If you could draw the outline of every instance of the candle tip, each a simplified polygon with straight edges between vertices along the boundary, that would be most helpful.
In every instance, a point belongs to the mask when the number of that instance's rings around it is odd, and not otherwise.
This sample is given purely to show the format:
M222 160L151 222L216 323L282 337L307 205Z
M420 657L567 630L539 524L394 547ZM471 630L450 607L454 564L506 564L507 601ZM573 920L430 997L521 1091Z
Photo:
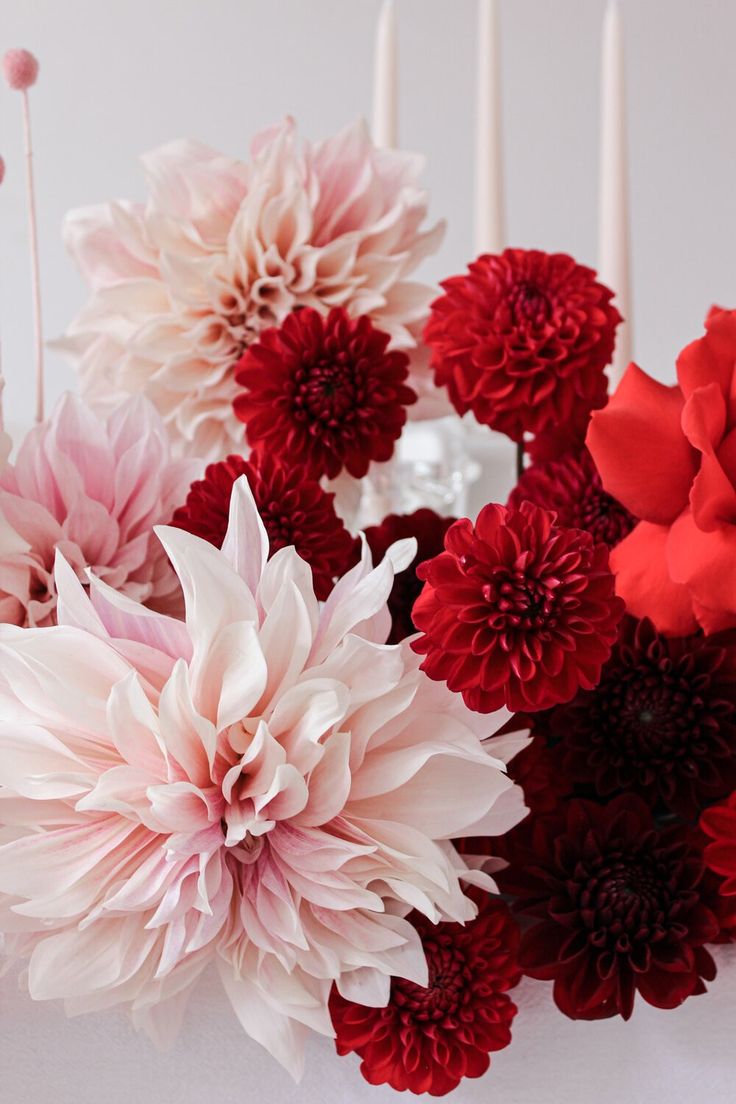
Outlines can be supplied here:
M34 55L28 50L17 48L6 51L3 58L3 71L6 80L11 89L25 91L35 83L38 77L39 65Z

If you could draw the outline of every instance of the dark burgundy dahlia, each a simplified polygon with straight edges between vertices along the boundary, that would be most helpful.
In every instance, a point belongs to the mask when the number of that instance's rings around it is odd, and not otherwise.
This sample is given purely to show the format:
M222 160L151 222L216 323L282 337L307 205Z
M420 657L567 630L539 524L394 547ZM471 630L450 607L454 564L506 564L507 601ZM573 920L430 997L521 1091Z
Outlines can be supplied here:
M551 514L526 501L518 510L490 504L481 511L474 526L467 518L454 523L445 536L445 552L419 566L418 575L426 583L412 613L415 624L424 635L411 646L426 657L421 666L432 679L446 682L451 690L461 693L468 707L483 714L504 706L522 712L544 709L572 698L580 687L593 688L615 641L624 603L614 596L614 579L609 570L607 548L595 544L588 533L556 527Z
M396 643L417 631L412 618L412 608L423 586L416 573L418 565L443 551L445 533L455 519L440 516L430 509L422 508L409 515L389 515L378 525L367 527L365 534L375 565L382 561L389 547L398 540L413 537L417 539L417 554L408 568L396 575L388 602L392 625L388 643Z
M511 1039L511 1024L517 1010L507 992L519 982L520 974L516 961L519 933L505 903L485 896L476 919L465 925L449 923L432 924L416 913L410 917L421 938L429 969L429 983L426 988L401 979L393 979L389 1004L384 1008L368 1007L345 1000L333 989L330 1007L339 1055L356 1051L361 1058L361 1073L373 1085L386 1083L396 1090L440 1096L452 1091L464 1077L480 1077L490 1066L490 1053L506 1047Z
M637 792L652 806L693 818L706 804L729 793L736 785L736 646L697 634L683 638L668 638L658 633L650 621L626 617L622 623L619 639L595 689L581 692L569 703L537 717L532 724L536 732L558 746L567 775L603 798L622 791Z
M454 406L462 415L471 409L478 421L521 442L525 433L539 433L555 425L577 420L605 403L607 386L604 370L612 358L616 327L622 318L612 303L613 293L595 279L595 273L564 254L548 254L534 250L508 249L499 255L483 255L470 265L467 274L447 279L442 285L444 294L433 303L425 332L438 385L446 386Z
M603 543L611 550L628 534L636 523L636 519L628 511L603 489L599 474L588 451L584 449L578 453L568 453L556 460L532 464L522 474L508 501L509 506L517 507L526 499L557 514L557 525L588 531L596 542Z
M280 328L268 329L245 352L236 366L236 381L244 390L234 401L235 414L245 423L247 440L254 449L281 457L288 465L304 465L317 477L335 477L344 469L357 478L365 475L371 461L386 461L391 457L406 420L406 407L416 401L415 393L407 384L409 360L405 353L388 350L390 336L374 328L367 316L352 320L342 308L334 308L326 317L307 307L290 313Z
M334 579L344 573L354 557L355 542L335 512L332 493L327 492L302 468L287 468L265 455L250 462L237 455L232 455L224 461L208 465L203 479L193 483L184 505L175 512L172 523L221 548L227 528L229 507L233 484L242 475L246 476L268 536L271 554L291 544L311 568L316 596L324 601L332 589Z
M629 1019L637 992L654 1007L674 1008L690 996L706 991L704 983L716 976L713 960L703 945L719 937L719 923L700 892L704 869L701 850L677 829L657 830L648 807L638 797L624 795L603 806L583 800L570 800L562 812L525 821L506 838L504 855L511 865L497 875L500 887L518 898L514 907L538 921L523 933L519 961L526 975L554 982L553 998L560 1009L571 1018L596 1019L619 1014Z

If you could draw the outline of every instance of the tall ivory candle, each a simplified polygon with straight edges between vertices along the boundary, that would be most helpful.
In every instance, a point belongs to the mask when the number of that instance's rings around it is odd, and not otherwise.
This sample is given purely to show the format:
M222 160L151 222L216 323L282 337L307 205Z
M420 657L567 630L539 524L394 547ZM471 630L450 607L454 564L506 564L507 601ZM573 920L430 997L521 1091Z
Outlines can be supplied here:
M599 252L598 267L600 280L615 292L617 305L625 320L618 328L614 359L609 371L612 387L616 386L631 359L632 351L632 323L628 167L623 32L621 10L617 0L609 0L604 19L602 46L600 157L599 170Z
M375 52L373 103L373 140L377 146L388 147L396 147L398 138L398 103L397 90L398 74L397 33L395 0L384 0L377 26Z
M505 244L501 102L500 55L498 9L497 0L478 0L478 35L475 180L475 253L500 252Z

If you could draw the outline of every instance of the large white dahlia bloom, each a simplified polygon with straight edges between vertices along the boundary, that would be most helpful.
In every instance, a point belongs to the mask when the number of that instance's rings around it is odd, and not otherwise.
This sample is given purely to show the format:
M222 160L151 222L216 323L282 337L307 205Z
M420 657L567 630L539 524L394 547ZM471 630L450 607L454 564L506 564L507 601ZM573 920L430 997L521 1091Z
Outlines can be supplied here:
M471 714L459 699L418 671L418 659L406 645L384 645L389 623L385 604L395 571L412 558L413 540L395 546L375 570L367 552L322 606L315 600L308 566L288 547L267 560L267 539L244 477L233 493L229 531L222 551L181 530L159 530L186 597L185 623L145 609L93 577L88 593L60 555L57 565L60 625L39 630L0 626L0 924L11 958L28 958L28 986L33 999L63 998L70 1014L116 1005L128 1006L135 1022L163 1041L178 1025L186 998L204 968L214 963L243 1028L298 1076L307 1028L332 1035L327 1003L333 981L348 996L379 1005L387 1002L391 974L427 983L426 965L419 939L405 917L414 908L433 919L467 920L476 912L460 882L490 880L468 866L448 840L458 835L503 833L524 814L520 790L508 779L503 762L516 748L508 736L482 741L490 719Z
M341 305L353 316L366 315L392 338L394 347L413 351L434 290L408 278L423 258L437 247L444 227L424 228L428 194L418 186L423 160L412 154L374 147L364 123L358 122L325 141L300 147L292 119L257 136L249 163L229 159L198 143L177 140L142 158L149 195L146 205L116 202L70 212L64 237L93 293L61 344L78 362L83 393L89 401L108 407L126 393L147 393L188 453L218 460L243 441L243 427L232 412L234 364L263 329L280 323L295 306L308 306L324 312ZM411 383L425 400L423 413L446 412L443 395L432 385L426 355L417 349Z

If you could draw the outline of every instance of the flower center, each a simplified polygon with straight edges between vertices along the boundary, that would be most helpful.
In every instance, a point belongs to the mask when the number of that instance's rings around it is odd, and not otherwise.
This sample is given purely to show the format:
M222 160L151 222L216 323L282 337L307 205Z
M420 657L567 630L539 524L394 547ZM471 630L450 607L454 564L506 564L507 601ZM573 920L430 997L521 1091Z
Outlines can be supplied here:
M301 363L293 376L293 409L296 419L310 423L310 431L315 434L327 429L332 430L340 428L343 423L353 421L365 398L365 389L352 358L344 351L338 350L333 357L321 357L313 363Z
M417 1020L436 1021L453 1014L462 1005L467 993L467 983L469 972L464 956L449 940L441 941L426 941L424 946L429 972L428 986L424 988L403 979L395 979L393 985L393 998L396 1005Z
M597 869L588 868L588 877L580 885L578 910L591 945L619 954L636 957L639 949L652 942L657 942L665 937L666 930L676 923L680 905L686 905L683 894L677 891L677 870L660 857L639 857L620 853L602 857Z
M516 323L531 324L534 328L544 325L551 315L551 305L546 295L533 283L525 281L519 284L512 293L511 300L511 310Z
M554 624L557 603L555 590L543 581L528 575L522 570L503 567L494 570L492 579L482 587L483 597L491 608L488 615L488 626L496 632L510 631L529 632Z
M609 547L615 547L631 530L635 522L633 516L619 503L599 486L591 484L584 493L579 504L575 526L590 532L597 542L605 543Z

